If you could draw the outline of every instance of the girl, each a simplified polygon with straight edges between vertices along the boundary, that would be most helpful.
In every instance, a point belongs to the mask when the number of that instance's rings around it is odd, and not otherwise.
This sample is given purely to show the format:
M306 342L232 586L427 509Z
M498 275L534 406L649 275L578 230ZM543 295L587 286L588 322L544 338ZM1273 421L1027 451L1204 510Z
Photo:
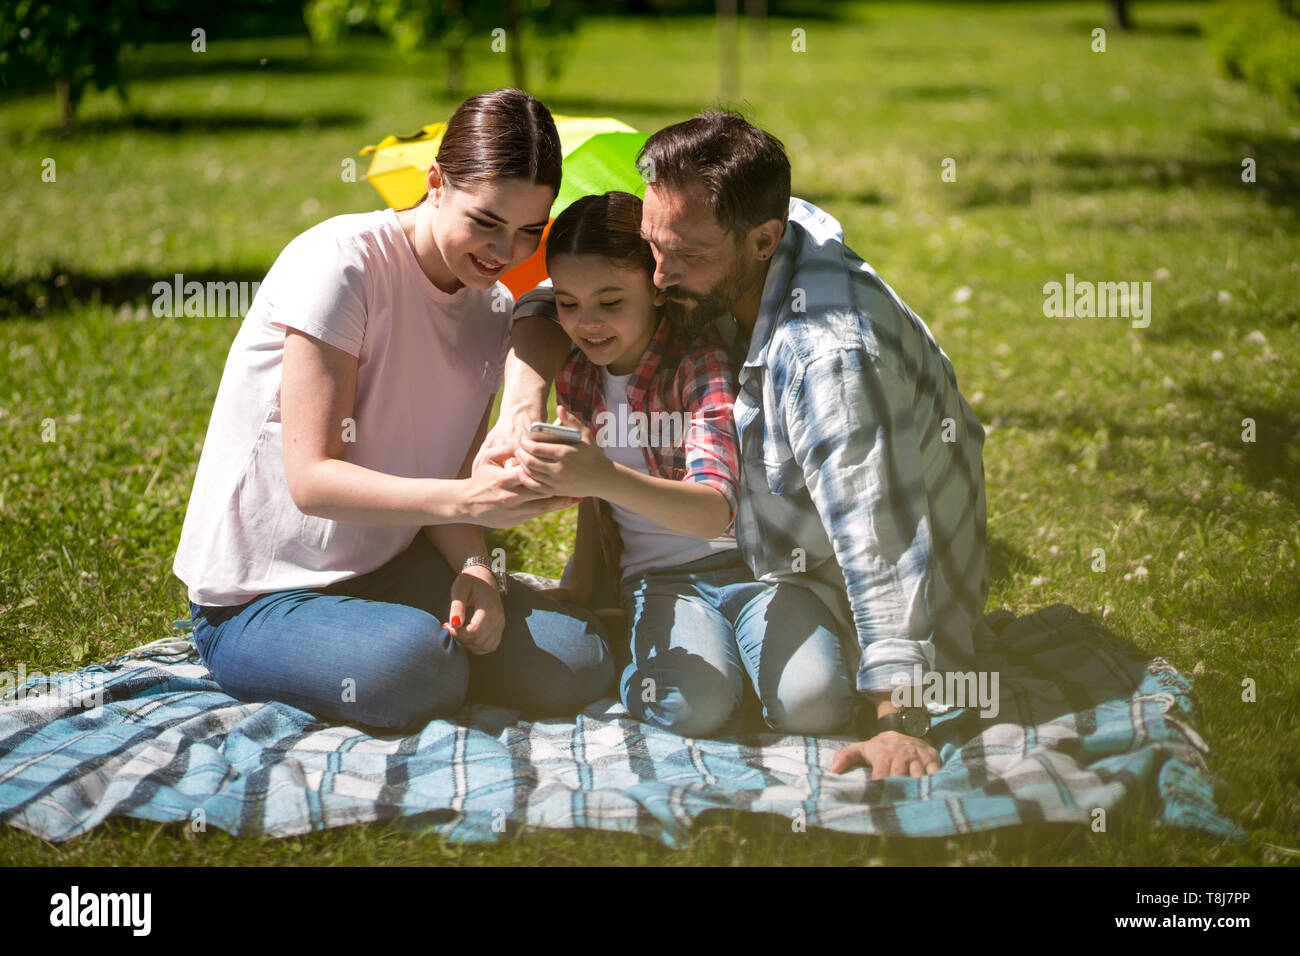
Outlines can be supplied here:
M481 526L506 527L568 503L522 487L518 467L482 466L470 476L469 465L486 429L509 335L510 294L497 278L536 250L560 183L561 145L549 110L522 90L501 90L469 98L451 116L423 199L411 208L334 217L290 241L266 277L229 351L173 567L188 589L196 644L219 685L241 701L283 701L321 718L399 731L411 731L458 708L467 696L537 712L570 714L605 692L614 674L598 621L518 584L506 592L488 557Z
M823 733L838 731L852 716L853 700L832 621L818 600L802 587L755 582L729 532L737 507L739 460L732 408L736 389L724 346L713 326L693 331L653 284L654 254L640 234L641 200L625 192L578 199L553 222L545 251L558 320L577 348L556 380L560 423L580 429L582 442L572 446L528 436L515 449L529 487L549 494L584 497L570 584L552 593L584 603L591 602L606 574L615 574L630 624L632 659L621 676L621 699L632 716L692 737L737 729L746 673L758 693L768 725L788 732Z

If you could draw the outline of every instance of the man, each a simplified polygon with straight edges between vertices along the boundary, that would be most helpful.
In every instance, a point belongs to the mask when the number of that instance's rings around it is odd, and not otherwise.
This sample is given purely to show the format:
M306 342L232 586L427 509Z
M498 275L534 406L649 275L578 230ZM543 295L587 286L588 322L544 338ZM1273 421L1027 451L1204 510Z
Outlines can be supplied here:
M735 411L743 462L741 505L735 523L738 545L758 580L796 583L813 591L839 621L857 691L875 704L876 734L837 753L832 769L837 773L866 762L874 777L931 774L939 768L938 753L924 738L930 726L926 708L895 706L895 691L913 681L918 665L926 671L968 670L988 588L981 425L957 388L953 367L924 324L871 268L845 245L839 223L814 206L790 196L790 166L780 142L730 111L711 111L661 130L647 141L637 163L647 181L641 230L656 256L655 285L699 319L715 318L730 348L739 387ZM543 417L548 387L568 351L568 338L545 317L553 300L539 289L518 303L501 413L479 459L507 456L529 422Z

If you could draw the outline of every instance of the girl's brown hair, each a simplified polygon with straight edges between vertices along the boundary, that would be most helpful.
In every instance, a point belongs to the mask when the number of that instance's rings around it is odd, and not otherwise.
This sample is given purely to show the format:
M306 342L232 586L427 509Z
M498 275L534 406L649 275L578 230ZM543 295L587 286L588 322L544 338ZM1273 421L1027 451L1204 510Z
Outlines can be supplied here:
M481 186L501 178L519 178L533 184L548 186L558 193L561 182L562 153L559 135L552 115L545 105L526 92L518 89L499 89L467 98L455 111L446 126L436 157L447 182L454 188ZM413 205L419 205L428 195L428 191Z
M640 234L642 200L628 192L613 191L600 195L583 196L571 204L551 224L546 243L548 271L553 255L599 255L625 266L641 269L653 278L655 263L650 246Z
M640 269L652 283L655 269L655 259L649 243L640 234L642 200L627 192L611 191L601 195L588 195L573 202L552 223L546 240L545 251L548 274L554 257L562 255L599 255L623 267ZM670 351L677 359L708 323L690 323L681 306L669 301L656 307L653 320L656 328L662 319L670 323ZM660 366L660 374L671 377L676 371L677 362L670 360Z

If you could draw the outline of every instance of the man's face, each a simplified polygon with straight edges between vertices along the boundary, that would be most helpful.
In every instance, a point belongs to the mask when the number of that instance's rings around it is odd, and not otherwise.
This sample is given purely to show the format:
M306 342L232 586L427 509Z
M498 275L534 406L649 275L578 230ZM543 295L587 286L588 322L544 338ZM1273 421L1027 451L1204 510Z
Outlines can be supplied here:
M762 264L737 237L723 230L707 206L707 196L702 186L694 183L685 188L661 188L648 184L643 201L641 234L651 246L656 263L654 284L683 309L689 319L697 321L710 320L731 311L734 306L752 287L762 273Z

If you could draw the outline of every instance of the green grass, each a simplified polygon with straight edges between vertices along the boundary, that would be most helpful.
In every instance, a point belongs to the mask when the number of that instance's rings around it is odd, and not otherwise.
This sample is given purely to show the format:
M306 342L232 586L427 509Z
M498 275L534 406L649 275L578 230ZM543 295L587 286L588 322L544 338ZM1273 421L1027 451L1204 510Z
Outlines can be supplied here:
M931 326L989 434L985 455L993 579L989 605L1022 613L1059 600L1102 616L1114 631L1194 677L1221 808L1251 833L1244 846L1127 819L1104 834L1046 827L943 841L878 841L815 831L795 835L784 820L719 813L697 826L691 850L676 854L641 838L582 832L535 832L493 848L463 848L382 823L275 841L116 819L59 848L9 828L0 829L0 862L64 864L391 863L1052 863L1152 865L1291 863L1300 823L1297 637L1300 482L1297 310L1300 119L1266 96L1216 74L1195 5L1140 4L1136 33L1109 33L1107 53L1089 49L1105 5L853 7L845 20L772 20L765 60L746 55L739 90L758 123L783 139L793 158L795 191L840 218L850 242ZM133 121L113 95L89 95L76 136L57 136L53 94L9 98L1 113L0 347L7 359L0 400L5 456L0 492L0 668L69 669L164 635L188 605L170 567L221 370L240 319L156 319L149 310L151 283L172 276L259 280L289 239L325 217L379 206L371 186L341 181L341 164L363 145L447 117L458 100L441 95L436 58L395 61L373 42L312 54L296 39L225 43L214 37L201 57L184 44L146 49L131 58ZM710 20L587 21L575 41L568 72L533 89L555 112L616 116L647 130L678 120L714 102L716 42ZM1044 319L1042 285L1071 272L1081 279L1152 281L1154 317L1146 330L1121 319ZM553 575L562 565L572 527L571 511L498 535L517 565ZM472 59L469 91L509 85L505 57ZM789 51L793 28L806 29L807 53ZM43 158L57 160L57 183L40 181ZM1240 180L1245 157L1256 160L1257 182ZM1242 442L1242 419L1255 419L1257 441ZM956 159L957 182L941 180L941 163ZM1105 549L1106 571L1092 572L1093 548ZM40 440L45 418L55 419L57 441ZM1241 700L1246 677L1258 686L1254 703Z

